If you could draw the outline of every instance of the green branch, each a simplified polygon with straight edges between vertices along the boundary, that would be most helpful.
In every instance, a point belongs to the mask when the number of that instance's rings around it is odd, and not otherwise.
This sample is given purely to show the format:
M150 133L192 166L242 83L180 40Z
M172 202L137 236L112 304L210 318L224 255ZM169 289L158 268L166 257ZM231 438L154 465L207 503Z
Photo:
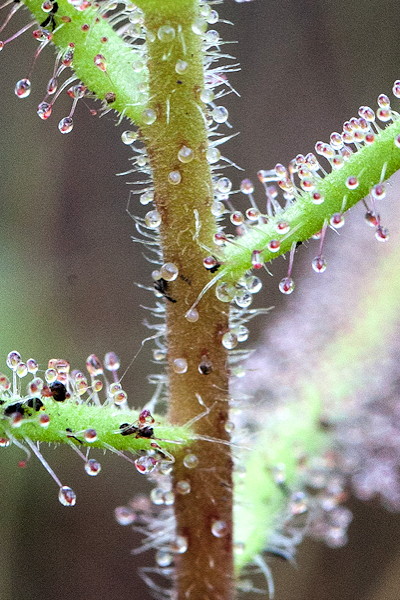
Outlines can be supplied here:
M57 443L75 443L79 446L96 447L104 449L108 447L121 451L137 452L151 449L150 443L155 442L162 448L174 455L181 454L187 446L191 444L191 432L189 428L166 425L164 417L154 416L155 422L152 426L154 433L151 438L140 437L140 431L129 435L123 435L121 425L128 423L129 425L137 423L138 419L137 411L121 409L112 404L99 405L84 403L79 404L74 400L67 400L63 402L57 402L50 398L42 397L43 406L37 410L28 406L27 400L15 397L11 400L3 398L0 410L0 437L7 439L13 438L22 441L27 438L34 442ZM13 409L17 403L24 402L22 409L18 409L17 415L23 413L21 420L14 424ZM43 418L44 414L49 417L49 421ZM46 423L43 427L42 419Z

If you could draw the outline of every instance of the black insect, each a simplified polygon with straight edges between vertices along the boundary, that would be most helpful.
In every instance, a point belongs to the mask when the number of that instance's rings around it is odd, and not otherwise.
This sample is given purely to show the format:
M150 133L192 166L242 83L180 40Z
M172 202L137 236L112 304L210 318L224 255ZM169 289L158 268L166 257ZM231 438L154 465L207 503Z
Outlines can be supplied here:
M19 414L23 416L32 414L32 410L37 412L44 407L43 402L38 398L29 398L29 399L22 401L15 402L7 406L4 410L4 416L10 416L14 414Z
M58 402L61 402L65 401L68 396L67 391L65 386L62 382L58 381L53 382L49 387L50 387L51 394L54 400Z
M130 435L135 435L136 438L145 438L150 439L154 437L154 432L153 428L147 425L140 427L128 423L124 423L120 425L121 435L125 436Z
M75 436L74 437L73 432L71 428L66 428L67 438L76 440L79 444L83 444L83 442Z
M50 24L51 28L52 33L55 29L57 25L54 15L57 13L59 7L57 2L53 2L53 7L46 18L40 25L42 27L46 27Z
M168 284L169 282L162 278L160 278L154 282L154 288L160 293L168 300L176 304L177 300L168 295Z

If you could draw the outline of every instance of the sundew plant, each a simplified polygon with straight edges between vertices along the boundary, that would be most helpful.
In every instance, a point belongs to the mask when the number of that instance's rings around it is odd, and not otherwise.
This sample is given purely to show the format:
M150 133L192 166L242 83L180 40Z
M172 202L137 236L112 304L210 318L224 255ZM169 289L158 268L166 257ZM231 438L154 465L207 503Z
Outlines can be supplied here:
M143 597L147 592L156 598L228 600L257 594L284 597L284 584L273 585L274 564L279 560L292 572L300 542L309 536L335 548L345 546L352 513L345 503L351 490L363 501L379 497L388 510L400 509L396 384L399 224L393 175L400 167L399 73L389 65L391 31L397 31L394 4L361 5L357 14L339 3L306 7L255 2L210 2L195 0L138 0L131 2L4 1L0 28L4 113L2 129L14 143L3 141L4 198L15 187L15 201L5 203L2 238L3 322L0 341L5 363L0 378L0 441L4 488L3 597ZM84 549L69 589L53 583L58 570L68 571L71 554ZM104 508L111 501L121 537L117 543L108 537L112 522ZM31 545L31 537L55 550L46 560ZM235 55L237 37L245 48L242 73ZM100 544L107 546L104 568L93 559ZM48 499L41 489L47 479L52 482ZM117 171L120 175L111 191L108 181ZM316 585L306 597L322 597ZM18 575L27 568L29 576L23 584ZM139 560L139 580L131 573ZM77 471L92 478L84 484ZM115 211L125 220L118 226ZM385 20L385 37L378 28ZM111 570L106 562L117 557Z

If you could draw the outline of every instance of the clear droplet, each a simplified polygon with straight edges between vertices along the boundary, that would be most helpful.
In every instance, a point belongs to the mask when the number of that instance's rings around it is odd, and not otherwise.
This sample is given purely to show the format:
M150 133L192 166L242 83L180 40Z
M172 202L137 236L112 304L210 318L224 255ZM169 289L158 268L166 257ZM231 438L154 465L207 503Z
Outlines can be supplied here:
M11 351L7 356L6 363L9 368L15 372L18 365L21 361L21 355L16 351Z
M234 422L227 420L224 426L225 431L230 434L235 430L235 426Z
M120 367L120 360L116 353L112 352L107 352L104 358L104 365L106 369L112 372L113 372L117 371Z
M205 32L207 28L207 24L205 20L204 19L199 17L195 19L191 27L193 32L197 35L203 35Z
M246 278L246 288L250 293L255 294L259 292L262 288L262 283L261 279L255 276L250 275L250 276Z
M174 40L176 35L176 31L175 31L174 27L173 27L169 25L164 25L160 26L157 32L157 36L160 41L165 42L170 42Z
M388 241L389 237L389 231L388 229L381 226L378 226L375 233L375 239L376 237L377 241L384 242Z
M186 456L183 459L183 464L186 468L191 469L198 467L199 461L198 457L194 454L189 453L191 454L184 455Z
M192 149L184 145L179 149L178 154L178 159L183 163L188 163L192 161L194 157L194 153Z
M156 113L153 109L149 108L145 109L142 113L142 118L143 122L147 125L151 125L155 122L157 118L157 114Z
M137 132L129 130L126 131L125 131L121 134L121 138L122 142L126 145L130 145L135 142L138 138L138 136Z
M170 547L171 551L175 554L183 554L187 551L188 547L188 540L185 536L177 535L175 539L170 545Z
M115 518L118 524L125 526L130 525L134 522L136 518L136 514L130 507L117 507L114 512Z
M294 291L295 285L293 279L289 277L285 277L280 281L279 286L279 290L284 294L290 294Z
M174 557L172 553L168 550L161 549L156 552L155 558L156 562L159 567L168 567L173 563Z
M172 367L174 372L178 374L183 374L187 372L188 368L188 364L186 359L184 358L178 358L173 360Z
M148 212L145 216L145 222L147 227L151 229L157 229L161 224L161 217L160 213L156 210L153 210Z
M59 493L58 497L61 504L65 506L74 506L76 503L76 496L75 492L69 487L67 486L63 486L59 489Z
M228 119L229 115L228 111L225 107L221 106L217 106L212 110L211 115L213 119L216 123L225 123Z
M193 323L198 321L199 317L199 313L198 313L197 309L193 308L186 312L185 317L188 321Z
M83 433L83 437L87 443L92 443L97 441L98 437L96 430L92 428L87 428Z
M238 340L236 335L233 332L229 331L222 336L222 344L226 349L231 350L235 348L238 344Z
M140 457L134 461L137 471L142 474L147 474L151 473L155 469L157 465L157 461L153 457L146 455Z
M188 68L189 65L188 64L185 60L180 59L176 62L175 66L175 70L177 74L182 74L186 72Z
M163 505L164 503L164 490L161 488L153 488L150 493L150 498L152 503L156 505Z
M63 134L67 134L71 132L73 128L73 119L70 117L65 117L59 121L58 127L60 132Z
M216 181L215 186L216 191L221 193L222 194L227 194L231 191L232 187L232 182L229 178L225 177L221 177Z
M18 98L25 98L29 96L31 92L31 83L29 79L25 78L20 80L16 83L15 88L15 90L14 88L15 93Z
M95 476L99 474L101 470L101 465L97 460L93 459L89 459L85 464L85 470L87 474L91 476Z
M227 303L232 301L235 296L236 292L236 288L231 284L225 282L221 282L216 288L215 292L216 296L221 302L225 302Z
M214 148L212 147L207 149L206 154L206 159L209 164L213 164L217 163L220 159L221 157L221 153L218 148Z
M48 384L50 384L56 381L57 379L58 374L55 368L50 368L45 371L45 379Z
M253 300L253 295L249 292L247 290L243 290L236 294L234 299L236 304L241 308L246 308L250 306L252 304Z
M88 371L89 374L93 376L97 376L103 374L103 367L101 363L101 362L96 355L92 354L91 353L86 360L86 367Z
M167 281L173 281L177 279L179 272L179 270L177 266L173 263L166 263L160 268L160 272L161 278Z
M172 185L177 185L181 182L182 178L181 173L178 171L177 170L169 172L168 177L168 182Z
M38 368L38 364L36 360L32 358L29 358L26 363L28 371L33 374L34 374L37 372Z
M221 520L214 520L212 524L211 531L213 536L220 538L224 537L228 534L229 530L228 525L225 521Z
M206 104L214 101L215 95L212 89L208 88L206 88L202 90L200 94L200 100Z
M326 270L327 264L326 260L324 256L318 256L313 259L312 263L312 267L314 271L318 273L322 273Z
M175 488L176 493L177 493L181 495L185 495L189 494L191 490L191 486L189 481L185 480L181 480L176 483Z
M51 116L52 112L52 105L49 103L45 102L41 102L38 106L37 111L38 116L43 120L46 120Z
M239 326L234 328L233 332L237 335L238 342L246 342L249 336L249 330L245 325L241 325Z

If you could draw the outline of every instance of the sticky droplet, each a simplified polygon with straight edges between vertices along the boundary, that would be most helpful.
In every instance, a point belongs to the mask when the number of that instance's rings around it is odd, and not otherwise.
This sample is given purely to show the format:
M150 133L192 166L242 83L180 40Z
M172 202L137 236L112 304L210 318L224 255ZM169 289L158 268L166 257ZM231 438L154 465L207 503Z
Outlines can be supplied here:
M76 503L76 496L75 492L69 487L67 486L63 486L59 489L59 493L58 497L61 504L65 506L74 506Z
M15 90L14 88L15 93L18 98L25 98L29 96L31 92L31 83L29 79L25 78L20 80L16 83L15 88Z

